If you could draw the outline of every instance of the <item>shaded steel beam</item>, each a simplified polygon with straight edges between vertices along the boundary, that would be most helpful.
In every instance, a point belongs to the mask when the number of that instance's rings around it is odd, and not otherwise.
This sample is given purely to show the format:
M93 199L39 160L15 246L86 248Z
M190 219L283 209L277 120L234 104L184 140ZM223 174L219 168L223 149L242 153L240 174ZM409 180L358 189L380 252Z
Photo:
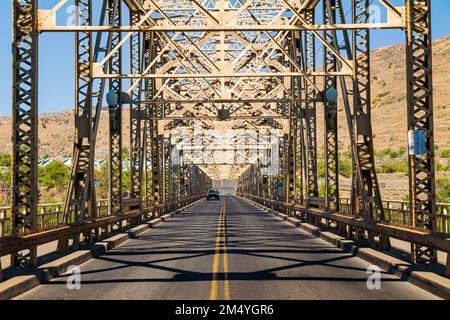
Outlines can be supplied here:
M421 130L425 132L425 155L409 155L409 173L411 220L413 225L433 231L437 229L436 223L435 171L433 111L432 53L431 20L431 0L407 0L407 28L406 32L407 78L408 130ZM412 243L412 261L417 262L430 261L437 262L437 250L430 246Z
M337 103L327 101L325 93L324 112L324 130L325 168L325 205L328 210L339 211L339 185L338 150L338 124ZM337 4L335 0L324 0L323 5L323 24L332 24L336 23ZM326 71L337 69L337 61L330 51L324 47L324 67ZM324 31L324 39L336 49L339 50L336 31ZM324 78L324 93L333 89L337 91L337 77L328 76Z
M12 59L13 84L12 93L12 141L13 145L12 156L12 234L15 236L25 232L34 231L37 227L38 181L38 76L38 33L36 29L37 9L37 0L12 0L12 22L13 26ZM11 266L23 267L37 264L37 248L33 246L26 248L24 252L13 252L11 256Z
M109 128L110 132L109 139L109 214L116 214L121 213L123 209L122 174L122 87L122 83L121 79L110 79L110 90L116 93L119 99L117 104L109 106ZM109 23L112 27L121 25L121 0L108 0ZM109 68L111 73L121 73L122 69L122 52L120 47L112 56ZM121 34L117 32L111 35L112 48L115 48L121 40Z
M305 31L344 30L367 29L400 29L404 28L404 23L364 23L358 24L353 24L319 25L257 25L227 26L209 26L205 25L191 26L176 25L150 26L121 26L117 27L103 26L64 26L42 25L38 28L38 32L211 32L264 31L270 32L291 31Z

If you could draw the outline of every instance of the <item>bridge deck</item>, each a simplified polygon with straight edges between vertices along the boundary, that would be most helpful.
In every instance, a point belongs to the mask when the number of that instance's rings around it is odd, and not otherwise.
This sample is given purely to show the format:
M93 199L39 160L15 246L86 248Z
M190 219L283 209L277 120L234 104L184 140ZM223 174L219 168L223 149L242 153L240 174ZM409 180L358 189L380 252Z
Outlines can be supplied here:
M82 290L69 290L66 286L66 277L57 278L22 295L17 299L211 299L403 299L437 299L437 297L391 274L382 273L381 290L368 290L366 286L368 263L361 259L342 252L333 246L267 214L237 197L223 197L222 202L212 201L202 201L182 215L178 216L101 256L81 265Z

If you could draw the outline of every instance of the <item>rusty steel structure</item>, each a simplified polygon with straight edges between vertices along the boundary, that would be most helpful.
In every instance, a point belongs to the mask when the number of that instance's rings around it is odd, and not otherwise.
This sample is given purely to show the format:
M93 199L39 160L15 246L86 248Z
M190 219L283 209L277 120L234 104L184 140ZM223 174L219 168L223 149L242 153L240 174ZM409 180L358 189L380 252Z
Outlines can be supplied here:
M400 6L393 5L390 0L212 0L208 1L154 0L57 0L53 9L41 9L37 0L13 0L13 174L12 233L2 240L0 254L12 254L13 265L22 267L36 264L36 246L50 241L59 240L59 250L68 251L70 238L75 248L79 241L93 241L112 228L122 228L124 220L130 225L192 202L204 194L214 179L237 179L239 195L318 225L334 226L350 237L365 240L386 250L392 237L410 242L412 262L437 262L437 250L450 252L449 232L440 230L435 198L430 0L404 0ZM38 138L37 126L38 54L39 33L66 32L75 36L75 133L73 147L73 165L61 222L44 232L37 226L38 188L37 182ZM411 136L425 135L425 151L409 151L410 223L402 225L390 221L383 203L376 171L371 114L370 34L386 29L405 33L408 104L408 128ZM94 160L100 116L107 100L109 120L109 187L107 212L100 213L97 207L94 173ZM343 213L339 184L338 113L340 103L345 116L352 156L352 193ZM130 108L130 191L123 188L123 123L122 110ZM325 190L320 192L318 174L318 109L323 115ZM56 25L61 8L71 3L77 7L74 25ZM371 19L370 9L376 2L386 13L386 18L378 21Z

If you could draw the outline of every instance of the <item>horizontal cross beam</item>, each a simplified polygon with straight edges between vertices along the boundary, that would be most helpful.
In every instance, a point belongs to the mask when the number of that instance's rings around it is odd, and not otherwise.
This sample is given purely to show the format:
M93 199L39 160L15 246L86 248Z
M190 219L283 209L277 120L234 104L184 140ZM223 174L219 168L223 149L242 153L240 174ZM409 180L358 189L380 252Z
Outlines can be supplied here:
M120 26L116 27L112 26L58 26L47 24L38 25L38 32L167 32L239 32L265 31L269 32L290 31L315 31L338 30L350 30L373 29L399 29L404 28L403 23L368 23L366 24L345 24L323 25L241 25L237 26L231 25L201 25L195 26L183 25L135 26Z

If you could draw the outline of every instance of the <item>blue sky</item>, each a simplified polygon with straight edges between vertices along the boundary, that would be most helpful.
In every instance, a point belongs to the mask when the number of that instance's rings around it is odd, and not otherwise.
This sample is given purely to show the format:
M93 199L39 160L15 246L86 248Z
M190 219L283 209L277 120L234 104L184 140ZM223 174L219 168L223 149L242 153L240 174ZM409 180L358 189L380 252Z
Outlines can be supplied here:
M59 34L53 33L40 35L39 52L39 113L52 112L73 108L73 88L74 84L73 77L74 45L73 34ZM11 111L11 0L0 0L0 111L0 115L10 115ZM435 39L450 35L450 29L448 19L450 12L450 0L432 0L433 39ZM404 33L400 30L372 32L372 47L377 48L404 42ZM58 2L57 0L39 0L40 8L49 8ZM394 5L400 1L393 0Z

